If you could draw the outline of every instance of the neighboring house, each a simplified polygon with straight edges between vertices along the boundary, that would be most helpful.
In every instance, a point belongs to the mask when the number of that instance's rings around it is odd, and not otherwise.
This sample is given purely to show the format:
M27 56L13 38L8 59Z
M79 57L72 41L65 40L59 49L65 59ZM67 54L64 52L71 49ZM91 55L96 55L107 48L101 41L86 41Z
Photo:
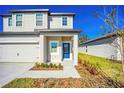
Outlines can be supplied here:
M24 10L14 10L8 11L11 13L9 14L1 14L0 16L4 17L3 18L3 32L0 33L0 62L51 62L55 63L70 62L74 65L77 65L78 61L78 35L80 31L78 30L73 29L73 19L75 15L74 13L50 13L48 9L26 9Z
M116 45L117 43L115 42L118 42L118 44L120 43L121 45L121 38L119 37L114 33L111 33L107 34L101 37L95 39L89 40L85 42L81 45L79 47L79 52L80 52L96 56L103 57L108 59L117 60L121 60L121 57L119 47L118 49Z

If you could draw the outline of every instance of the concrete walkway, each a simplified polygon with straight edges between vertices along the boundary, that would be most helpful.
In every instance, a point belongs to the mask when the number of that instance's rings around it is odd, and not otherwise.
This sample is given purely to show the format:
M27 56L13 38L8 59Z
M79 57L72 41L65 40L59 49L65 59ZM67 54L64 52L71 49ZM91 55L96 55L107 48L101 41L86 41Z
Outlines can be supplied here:
M63 63L64 67L64 69L62 70L58 70L50 71L52 70L44 71L29 71L29 70L33 65L33 63L0 63L0 87L1 87L8 83L17 78L28 78L26 77L35 78L71 78L69 77L76 78L80 78L80 76L78 72L77 71L74 66L69 63Z
M64 65L64 69L62 70L61 70L57 71L59 70L55 71L57 70L51 71L52 70L44 71L28 71L19 76L18 78L23 78L27 77L34 78L71 78L69 77L74 78L80 78L80 75L79 74L73 65L69 64L62 64Z

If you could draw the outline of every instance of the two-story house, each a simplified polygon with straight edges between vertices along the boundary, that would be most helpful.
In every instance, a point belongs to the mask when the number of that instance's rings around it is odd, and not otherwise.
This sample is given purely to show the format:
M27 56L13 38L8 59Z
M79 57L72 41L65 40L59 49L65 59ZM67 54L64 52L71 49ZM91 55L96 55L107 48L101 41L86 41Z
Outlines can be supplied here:
M73 13L52 13L47 9L26 9L24 10L13 10L9 11L9 14L0 14L3 18L3 32L0 33L0 62L52 62L57 63L70 62L74 65L77 65L78 61L78 33L81 31L73 29L73 21L75 14Z

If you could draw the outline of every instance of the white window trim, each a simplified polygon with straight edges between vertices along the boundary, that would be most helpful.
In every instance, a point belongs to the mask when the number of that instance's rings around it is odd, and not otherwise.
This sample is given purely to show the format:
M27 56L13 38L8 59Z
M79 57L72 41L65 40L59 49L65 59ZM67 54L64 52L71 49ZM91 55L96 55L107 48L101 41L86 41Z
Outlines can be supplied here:
M8 22L8 26L11 27L12 25L12 17L8 17ZM9 23L10 22L9 18L11 18L11 23ZM11 24L11 25L10 26L10 24Z
M68 26L68 16L61 16L61 26L63 27ZM67 17L67 25L63 25L63 17Z
M49 44L49 51L50 55L58 55L59 53L59 41L50 41ZM52 54L51 50L51 43L53 43L53 42L57 43L57 52L53 52Z
M15 23L16 27L22 27L23 26L23 13L17 13L15 15L15 20L17 23L16 17L18 14L21 14L22 15L22 19L21 22L22 20L22 25L21 26L17 26L17 24L16 25Z
M43 26L44 22L44 14L42 13L36 13L35 16L35 23L36 27L40 27ZM42 25L37 25L37 16L36 18L37 14L42 14Z

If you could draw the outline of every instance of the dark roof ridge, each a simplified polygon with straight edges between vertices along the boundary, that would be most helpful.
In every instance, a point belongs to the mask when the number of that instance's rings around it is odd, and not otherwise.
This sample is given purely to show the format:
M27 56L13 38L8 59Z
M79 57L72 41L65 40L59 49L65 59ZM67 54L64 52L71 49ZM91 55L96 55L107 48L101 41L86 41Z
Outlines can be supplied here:
M85 44L99 40L107 38L111 36L115 36L117 32L112 32L107 34L106 34L97 38L93 39L91 39L83 43L84 44Z
M14 10L9 10L10 13L23 12L48 12L50 10L48 9L16 9Z

